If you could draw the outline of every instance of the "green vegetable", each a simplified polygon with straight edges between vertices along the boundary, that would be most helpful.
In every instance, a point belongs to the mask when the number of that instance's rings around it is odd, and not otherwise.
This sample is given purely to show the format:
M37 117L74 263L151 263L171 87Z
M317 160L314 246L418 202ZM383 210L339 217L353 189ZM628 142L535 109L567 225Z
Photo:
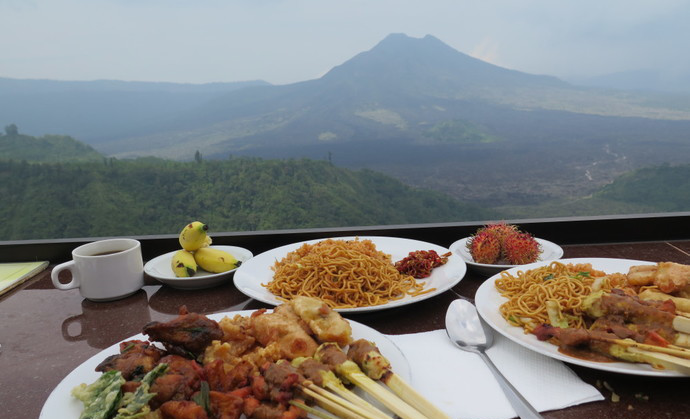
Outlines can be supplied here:
M125 393L120 404L121 407L117 410L117 414L113 419L132 419L142 417L150 412L150 408L147 403L157 394L149 392L151 385L156 378L164 374L167 369L167 364L159 364L144 376L140 384L134 392Z
M122 395L121 388L125 381L120 372L115 370L103 373L94 383L88 385L83 383L72 389L71 394L76 398L83 402L84 406L80 419L106 419L112 415L120 402Z
M207 381L202 381L201 383L200 390L197 394L192 397L193 401L204 409L210 417L212 413L210 405L210 388Z

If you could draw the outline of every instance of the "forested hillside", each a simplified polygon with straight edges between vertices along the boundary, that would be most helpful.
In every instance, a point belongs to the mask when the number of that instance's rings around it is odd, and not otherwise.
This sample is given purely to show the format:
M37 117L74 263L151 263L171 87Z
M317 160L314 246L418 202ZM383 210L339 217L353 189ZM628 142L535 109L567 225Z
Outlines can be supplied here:
M218 161L175 162L149 158L127 161L108 159L95 163L41 164L12 161L0 161L0 195L13 198L0 206L0 216L3 221L0 234L2 240L92 237L175 233L181 223L194 219L204 220L216 231L242 231L318 227L401 224L489 219L492 214L477 207L464 204L438 193L413 189L391 178L368 170L354 171L338 168L325 161L237 159Z
M103 156L90 146L83 143L79 142L68 136L52 135L46 135L42 137L36 137L20 134L16 125L11 124L5 127L5 135L0 134L0 159L53 162L84 161L93 161L102 160Z

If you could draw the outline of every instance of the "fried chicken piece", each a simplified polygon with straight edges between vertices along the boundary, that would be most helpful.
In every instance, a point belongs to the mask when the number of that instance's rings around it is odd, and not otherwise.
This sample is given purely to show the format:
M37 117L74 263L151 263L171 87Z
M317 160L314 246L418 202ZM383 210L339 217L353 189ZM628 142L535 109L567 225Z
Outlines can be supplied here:
M192 401L182 400L184 401L169 401L160 406L160 411L162 415L163 419L208 419L208 416L204 408Z
M153 340L161 342L170 353L186 356L191 354L195 357L203 353L206 347L214 340L220 340L223 336L223 332L217 322L203 315L195 313L189 313L184 305L180 309L178 317L168 322L163 323L154 321L146 325L142 332L147 335Z
M161 405L170 400L185 400L190 398L200 388L200 384L204 375L202 367L195 361L176 355L169 355L161 358L160 363L164 363L168 365L167 373L159 377L152 383L150 392L157 395L149 402L154 408Z
M637 286L641 286L652 285L654 281L655 276L657 269L657 265L639 265L630 267L627 276L627 280L630 285Z
M677 292L687 287L690 283L690 265L684 265L672 262L659 262L654 282L662 292L669 293Z
M345 346L352 342L352 329L348 321L338 313L334 311L325 303L318 298L308 297L295 297L288 304L301 319L306 322L312 332L320 342L335 342L342 346Z
M215 419L239 419L243 412L243 407L244 403L242 398L230 393L214 391L210 391L209 394L210 407Z
M211 362L204 365L204 374L211 390L226 392L234 390L238 388L247 386L249 383L249 378L256 370L255 366L246 360L242 360L236 365L228 371L225 370L225 362L220 359L216 359Z
M251 319L252 329L257 340L261 345L266 346L272 343L276 343L283 358L292 359L299 357L305 357L312 356L316 349L317 345L313 338L306 333L299 323L285 315L278 313L266 313L265 310L260 310L252 314Z
M229 355L238 357L242 355L253 348L256 343L256 339L251 334L251 323L249 318L241 315L235 315L233 318L225 317L218 323L223 332L222 342L227 344L226 349Z
M631 267L627 275L629 284L639 286L656 285L663 293L687 293L690 289L690 265L685 265L672 262L660 262L655 265L651 265L635 266Z
M119 370L125 380L131 380L140 378L153 369L163 355L163 351L146 341L134 340L122 342L120 345L120 354L109 356L98 365L95 370L98 372L106 372L112 370Z

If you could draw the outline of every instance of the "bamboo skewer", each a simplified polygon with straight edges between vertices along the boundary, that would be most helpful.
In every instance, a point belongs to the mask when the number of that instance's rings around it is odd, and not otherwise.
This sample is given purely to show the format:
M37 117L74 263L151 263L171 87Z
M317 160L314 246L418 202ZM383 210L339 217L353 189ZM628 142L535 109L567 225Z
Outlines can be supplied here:
M360 370L354 362L347 360L340 370L345 377L353 383L374 397L389 409L404 419L427 419L424 415L406 403L384 387L370 378Z
M428 400L409 384L401 377L393 371L389 362L380 352L376 346L372 343L364 340L360 340L352 344L351 347L359 345L363 347L366 353L364 354L360 353L351 357L355 363L357 363L364 373L371 378L380 380L386 384L397 396L406 401L412 406L431 419L450 419L448 415ZM358 352L351 349L351 353Z
M420 412L399 398L393 393L363 373L356 363L348 359L337 344L329 343L323 343L317 350L315 357L318 360L334 367L337 374L362 389L403 419L429 419ZM333 351L329 356L327 352L331 347Z
M369 416L366 413L362 414L362 409L342 399L340 400L335 400L331 395L327 396L316 391L308 387L303 386L301 389L304 393L314 399L319 406L332 413L344 419L375 419L375 417Z
M318 385L311 381L307 387L314 391L330 395L329 391L352 404L361 408L367 411L372 415L379 419L392 419L390 416L379 409L353 392L346 387L331 370L324 369L320 371L321 383ZM310 358L298 358L292 361L293 366L297 367Z
M324 387L346 400L367 410L382 419L390 419L392 418L370 403L348 389L331 373L333 379L324 380Z
M689 359L690 361L690 350L671 346L667 347L640 343L630 339L617 339L592 336L593 339L620 345L629 348L635 348L649 352L655 352L670 355L678 358Z

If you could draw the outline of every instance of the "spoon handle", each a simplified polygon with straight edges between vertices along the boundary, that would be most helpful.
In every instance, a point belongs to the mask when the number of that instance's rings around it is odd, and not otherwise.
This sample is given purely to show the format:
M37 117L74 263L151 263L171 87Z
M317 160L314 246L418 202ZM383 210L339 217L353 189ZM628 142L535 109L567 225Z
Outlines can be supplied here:
M516 412L519 418L524 419L544 419L538 412L514 387L503 375L494 364L484 351L480 351L479 354L491 371L497 380L501 388L505 394L509 402Z

